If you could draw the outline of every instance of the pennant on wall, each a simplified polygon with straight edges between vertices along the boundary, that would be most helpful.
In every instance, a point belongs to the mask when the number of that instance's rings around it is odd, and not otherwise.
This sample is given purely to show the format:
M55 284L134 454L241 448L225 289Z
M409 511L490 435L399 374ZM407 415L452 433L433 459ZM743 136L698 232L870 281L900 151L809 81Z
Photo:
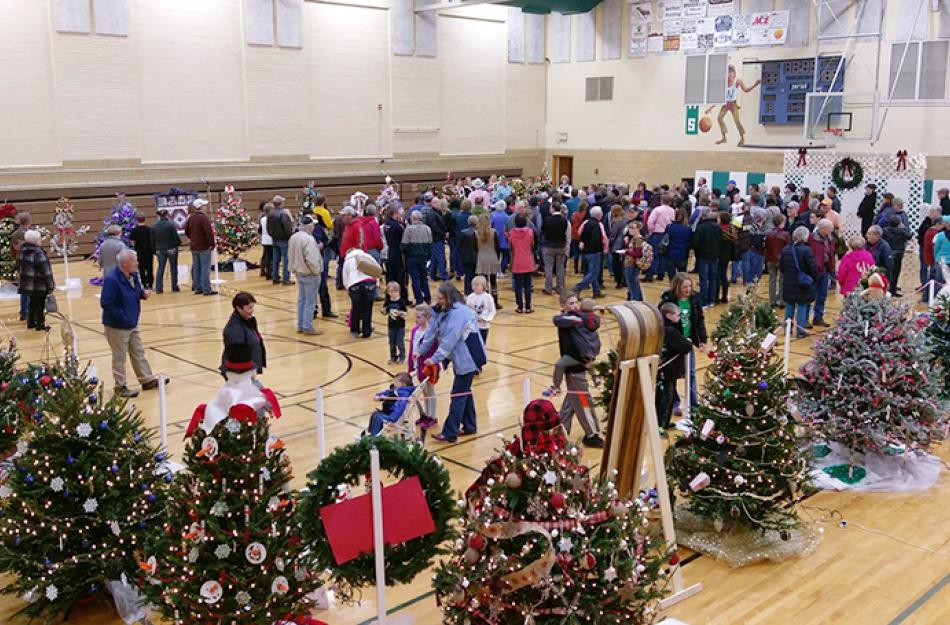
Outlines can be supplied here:
M524 63L525 59L525 16L520 7L511 7L508 9L507 22L507 46L508 62L513 63Z
M96 0L94 3L94 20L96 33L103 35L128 36L128 0Z
M571 60L571 35L572 21L571 16L558 13L552 14L552 63L569 63Z
M245 0L245 20L246 40L248 44L259 45L274 45L274 39L273 0Z
M614 60L621 58L622 34L621 30L622 24L622 11L623 7L622 0L607 0L602 3L603 10L602 17L601 50L601 60Z
M585 13L577 14L577 27L576 39L577 61L582 62L595 61L595 43L596 39L595 30L595 12L592 10Z
M929 15L929 0L898 0L896 32L894 36L897 41L903 41L909 38L913 40L922 40L927 38Z
M811 0L785 0L784 5L789 12L789 30L785 45L792 47L804 47L808 45L810 38L810 24Z
M284 47L301 48L303 44L303 30L302 26L303 16L303 0L276 0L276 17L277 45Z
M545 16L540 14L524 14L526 30L525 47L525 55L528 63L544 63L545 59Z

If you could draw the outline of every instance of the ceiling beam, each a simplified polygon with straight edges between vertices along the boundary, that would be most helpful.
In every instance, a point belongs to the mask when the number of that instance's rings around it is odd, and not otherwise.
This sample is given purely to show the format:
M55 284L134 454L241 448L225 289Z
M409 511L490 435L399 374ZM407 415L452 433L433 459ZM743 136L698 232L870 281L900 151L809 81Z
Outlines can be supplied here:
M417 13L458 8L469 6L488 4L501 4L511 0L460 0L458 1L445 0L433 4L418 6L413 10Z

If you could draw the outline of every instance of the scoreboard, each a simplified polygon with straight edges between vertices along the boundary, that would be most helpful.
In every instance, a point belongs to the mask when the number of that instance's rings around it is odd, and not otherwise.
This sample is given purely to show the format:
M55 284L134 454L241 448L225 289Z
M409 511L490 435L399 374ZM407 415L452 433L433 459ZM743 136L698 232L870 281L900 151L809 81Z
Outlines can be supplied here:
M760 124L771 125L804 125L805 120L806 92L838 92L843 90L845 67L835 76L841 56L828 56L818 58L817 84L815 80L815 58L769 61L761 64L761 84L759 118ZM835 107L840 108L840 101L836 98L829 98L827 112L835 112Z

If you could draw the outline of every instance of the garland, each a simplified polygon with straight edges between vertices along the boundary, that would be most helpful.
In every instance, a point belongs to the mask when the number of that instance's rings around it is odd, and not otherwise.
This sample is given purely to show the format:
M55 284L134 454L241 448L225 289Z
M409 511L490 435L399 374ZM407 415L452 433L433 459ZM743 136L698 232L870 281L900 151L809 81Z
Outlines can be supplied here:
M859 162L849 157L845 157L832 168L832 179L835 185L838 189L845 190L853 189L859 186L863 180L863 169Z
M300 530L316 569L330 569L344 601L353 595L353 590L375 584L374 555L371 551L340 565L335 562L320 514L320 508L341 501L340 492L360 483L370 472L369 451L374 447L379 450L381 471L388 472L400 481L418 475L435 525L435 532L398 545L387 545L385 549L386 584L408 583L429 566L435 555L448 552L440 548L444 542L456 538L457 533L450 525L457 515L456 499L452 492L449 475L439 459L419 445L380 437L365 437L354 443L335 450L308 476L308 489L300 494L298 509Z

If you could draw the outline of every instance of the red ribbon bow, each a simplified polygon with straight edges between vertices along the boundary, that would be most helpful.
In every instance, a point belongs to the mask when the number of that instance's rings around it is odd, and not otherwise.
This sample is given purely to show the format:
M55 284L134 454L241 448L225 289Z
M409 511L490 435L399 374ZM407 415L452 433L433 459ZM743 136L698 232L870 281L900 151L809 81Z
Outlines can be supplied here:
M802 167L807 165L806 158L807 152L807 148L802 147L798 149L798 157L799 155L797 166Z
M235 404L229 408L228 416L240 422L250 425L256 424L257 420L257 412L250 406L246 404ZM202 403L195 410L189 424L184 438L187 439L193 435L204 418L206 409L206 404ZM275 418L279 418L282 414L277 398L271 389L264 387L261 391L270 406Z
M897 162L896 171L901 171L907 169L907 158L908 154L907 150L898 150L896 154Z

